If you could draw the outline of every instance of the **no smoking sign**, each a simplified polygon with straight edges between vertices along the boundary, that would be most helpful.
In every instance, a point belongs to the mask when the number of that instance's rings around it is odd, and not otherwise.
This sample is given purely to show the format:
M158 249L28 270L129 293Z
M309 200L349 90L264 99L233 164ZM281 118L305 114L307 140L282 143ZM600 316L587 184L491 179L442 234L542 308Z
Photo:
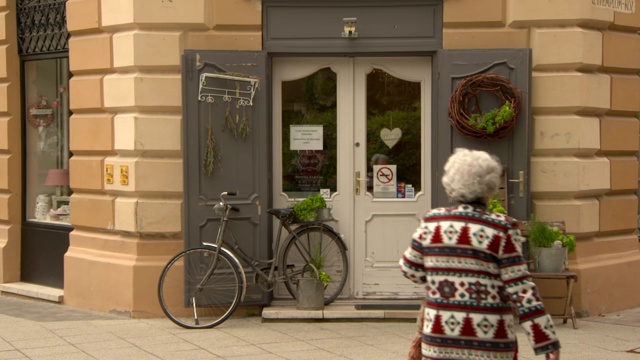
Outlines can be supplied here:
M373 192L375 198L395 198L396 196L397 186L396 165L373 165Z
M394 171L390 168L386 166L384 166L379 168L376 172L376 180L382 184L388 184L392 182L394 178Z

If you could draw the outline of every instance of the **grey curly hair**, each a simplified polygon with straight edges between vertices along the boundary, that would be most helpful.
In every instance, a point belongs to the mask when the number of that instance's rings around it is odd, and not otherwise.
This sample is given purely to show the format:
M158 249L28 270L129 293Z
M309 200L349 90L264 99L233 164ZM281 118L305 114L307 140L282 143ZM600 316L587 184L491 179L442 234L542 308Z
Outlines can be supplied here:
M444 174L442 178L442 183L448 196L455 202L471 202L476 201L485 202L496 193L500 185L502 170L502 165L497 157L484 151L456 148L445 164L444 169Z

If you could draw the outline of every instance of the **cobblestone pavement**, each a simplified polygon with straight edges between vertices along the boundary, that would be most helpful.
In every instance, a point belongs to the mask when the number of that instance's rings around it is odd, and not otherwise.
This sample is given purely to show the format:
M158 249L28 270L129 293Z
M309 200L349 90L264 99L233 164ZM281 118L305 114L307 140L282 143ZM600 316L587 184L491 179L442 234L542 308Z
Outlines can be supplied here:
M319 359L323 360L344 359L362 359L371 360L406 359L407 348L415 332L415 324L408 322L339 322L263 322L261 317L234 317L214 329L200 330L188 330L180 328L164 318L150 319L133 319L121 316L95 312L52 303L0 296L0 359L133 359L137 360L152 359ZM571 325L559 322L557 327L562 344L562 360L619 359L640 360L640 308L594 318L580 319L579 329L574 330ZM534 356L521 330L517 328L520 345L520 359L544 359Z

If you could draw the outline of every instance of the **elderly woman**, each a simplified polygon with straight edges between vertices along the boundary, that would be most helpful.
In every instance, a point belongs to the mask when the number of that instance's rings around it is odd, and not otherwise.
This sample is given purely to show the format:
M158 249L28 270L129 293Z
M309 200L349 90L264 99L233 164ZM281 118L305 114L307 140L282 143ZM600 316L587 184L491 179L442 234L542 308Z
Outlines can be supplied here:
M413 282L426 285L426 297L423 303L422 344L423 359L517 359L517 343L513 328L514 320L512 304L516 304L519 320L536 354L545 354L545 359L559 359L559 343L552 320L545 309L529 274L521 250L521 236L515 220L502 214L489 212L485 206L498 189L502 170L499 160L485 152L457 148L445 164L442 182L447 194L457 204L453 207L433 209L424 216L400 262L404 275Z

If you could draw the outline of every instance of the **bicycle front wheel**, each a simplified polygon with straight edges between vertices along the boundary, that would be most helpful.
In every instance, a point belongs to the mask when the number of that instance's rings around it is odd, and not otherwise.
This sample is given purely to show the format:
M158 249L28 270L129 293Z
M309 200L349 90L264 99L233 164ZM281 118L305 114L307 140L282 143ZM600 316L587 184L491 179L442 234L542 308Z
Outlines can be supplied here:
M240 302L242 295L242 280L238 269L239 265L231 256L220 250L217 256L217 263L214 268L214 259L216 259L216 250L209 248L196 248L183 251L168 262L161 274L158 286L158 296L161 307L166 316L177 325L190 329L211 328L220 324L230 317Z
M284 244L280 265L284 272L286 288L295 299L298 280L302 275L305 264L313 264L318 267L317 261L321 261L321 269L330 276L330 282L325 286L324 299L325 306L334 301L340 294L346 284L348 273L348 265L346 249L338 234L330 227L318 225L314 225L294 230L294 235L289 235ZM311 274L304 274L305 278Z

